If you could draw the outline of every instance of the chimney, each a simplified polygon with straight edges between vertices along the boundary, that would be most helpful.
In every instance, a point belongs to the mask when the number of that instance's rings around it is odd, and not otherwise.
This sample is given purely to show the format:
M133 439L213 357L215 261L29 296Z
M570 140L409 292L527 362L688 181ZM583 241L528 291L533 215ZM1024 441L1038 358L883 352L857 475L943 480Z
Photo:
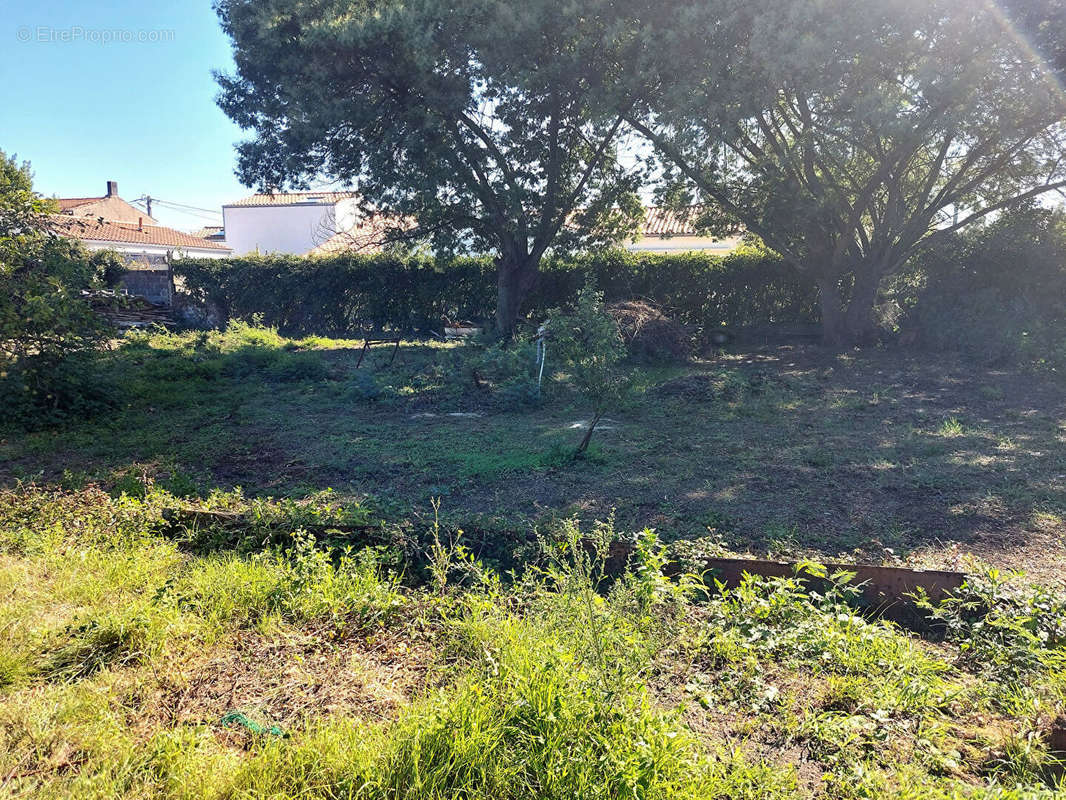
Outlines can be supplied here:
M138 231L143 232L143 217L139 217L138 220Z
M107 197L118 197L117 185L117 181L107 181Z

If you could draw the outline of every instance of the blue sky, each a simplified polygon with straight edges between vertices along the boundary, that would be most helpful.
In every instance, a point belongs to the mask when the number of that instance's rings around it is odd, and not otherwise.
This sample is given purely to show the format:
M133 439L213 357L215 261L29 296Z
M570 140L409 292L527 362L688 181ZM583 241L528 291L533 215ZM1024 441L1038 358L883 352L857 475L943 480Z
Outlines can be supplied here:
M235 145L243 136L214 103L217 88L210 71L232 69L228 43L207 0L104 0L97 2L66 0L0 0L0 149L32 163L36 189L47 196L96 196L104 193L107 180L118 180L120 193L127 201L147 194L164 200L216 210L220 225L220 205L250 193L234 177ZM186 230L210 223L210 219L156 207L152 214L164 224ZM117 41L119 37L147 39L143 41Z

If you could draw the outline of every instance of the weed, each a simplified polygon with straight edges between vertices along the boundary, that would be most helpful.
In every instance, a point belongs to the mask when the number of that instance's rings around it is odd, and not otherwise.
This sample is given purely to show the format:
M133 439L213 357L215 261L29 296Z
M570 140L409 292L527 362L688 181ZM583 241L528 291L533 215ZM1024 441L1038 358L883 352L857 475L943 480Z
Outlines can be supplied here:
M620 537L611 519L585 530L571 519L540 539L540 561L504 581L475 560L460 538L444 532L436 503L427 584L402 587L378 548L337 549L300 530L255 552L178 553L174 542L151 532L169 496L153 486L141 499L97 491L0 493L0 583L13 591L0 613L0 773L16 793L56 796L470 798L549 796L695 798L747 797L780 800L809 796L810 783L799 784L795 747L826 789L838 797L1036 797L1049 779L1045 721L1062 707L1063 598L1045 590L1015 593L998 574L978 579L938 609L949 634L935 649L885 622L867 620L855 613L853 576L806 563L793 577L745 580L737 588L666 576L665 548L652 531L639 532L629 569L617 578L608 567ZM197 717L193 697L213 698L208 706L270 719L253 708L229 708L238 676L244 698L256 697L266 682L301 698L309 716L286 721L287 740L262 739L220 726L221 710ZM365 518L366 509L346 509L327 492L308 503L249 500L236 493L215 493L202 510L241 509L248 541L275 524ZM421 678L385 719L361 711L357 692L331 692L330 681L387 685L396 661L407 661ZM304 660L318 664L366 662L361 672L316 667L313 685L305 682ZM227 669L205 668L202 651L225 655ZM241 646L251 639L272 643L250 653ZM1009 651L984 668L996 648ZM318 698L347 697L340 706Z
M952 416L944 420L937 430L938 435L947 438L956 438L965 435L964 427L960 420L956 417Z

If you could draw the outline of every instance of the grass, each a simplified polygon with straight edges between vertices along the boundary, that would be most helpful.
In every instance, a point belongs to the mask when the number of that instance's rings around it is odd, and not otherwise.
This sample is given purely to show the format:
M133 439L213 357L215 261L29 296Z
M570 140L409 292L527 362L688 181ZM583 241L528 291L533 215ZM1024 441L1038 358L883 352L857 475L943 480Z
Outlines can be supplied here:
M812 350L781 348L739 352L688 365L637 369L635 398L597 431L589 458L573 463L568 457L589 414L563 380L549 381L541 404L529 406L520 385L476 386L456 344L405 341L393 366L387 351L373 351L357 370L361 342L315 338L291 341L270 330L236 324L225 333L134 336L113 351L103 369L117 376L124 406L106 418L28 435L11 429L0 438L0 486L30 480L76 488L94 483L114 491L139 492L149 483L192 498L239 487L250 496L306 497L329 486L346 499L362 499L394 510L396 518L428 517L432 498L442 497L444 517L456 528L514 531L574 513L587 522L612 512L626 528L654 527L667 541L705 536L710 526L736 551L765 552L787 537L793 556L883 558L885 553L928 566L953 566L961 552L1052 580L1066 570L1066 528L1031 521L1066 518L1064 396L1050 379L1006 371L979 370L962 362L873 351L835 360Z
M733 591L709 591L695 575L674 582L662 576L662 547L653 533L641 534L633 568L618 580L606 580L604 558L616 534L611 521L582 531L576 522L564 522L545 537L524 571L501 577L436 528L425 542L429 577L395 573L381 547L330 549L295 531L286 542L242 554L238 547L196 554L166 526L163 511L180 501L159 489L115 499L94 488L74 492L25 488L0 494L0 571L5 589L0 647L0 790L20 797L329 798L576 798L1049 797L1059 779L1046 741L1050 723L1066 702L1066 597L1019 588L995 574L971 583L955 603L940 607L947 636L938 644L855 614L848 602L852 589L843 575L829 592L810 593L803 572L790 579L751 579ZM341 510L261 503L246 534L255 539L264 524L311 515L341 520ZM965 609L973 602L992 603L992 638ZM996 663L974 656L995 643L1001 653ZM229 496L230 508L254 504ZM254 725L233 724L233 712Z

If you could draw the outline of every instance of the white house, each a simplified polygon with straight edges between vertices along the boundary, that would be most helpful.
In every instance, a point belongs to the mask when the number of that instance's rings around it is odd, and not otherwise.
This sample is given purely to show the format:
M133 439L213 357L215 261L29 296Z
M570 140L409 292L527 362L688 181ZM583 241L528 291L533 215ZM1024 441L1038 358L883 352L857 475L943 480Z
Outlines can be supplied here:
M257 194L223 206L223 226L226 245L238 256L256 252L260 253L309 254L340 234L358 228L360 217L357 194L353 192L286 192Z

